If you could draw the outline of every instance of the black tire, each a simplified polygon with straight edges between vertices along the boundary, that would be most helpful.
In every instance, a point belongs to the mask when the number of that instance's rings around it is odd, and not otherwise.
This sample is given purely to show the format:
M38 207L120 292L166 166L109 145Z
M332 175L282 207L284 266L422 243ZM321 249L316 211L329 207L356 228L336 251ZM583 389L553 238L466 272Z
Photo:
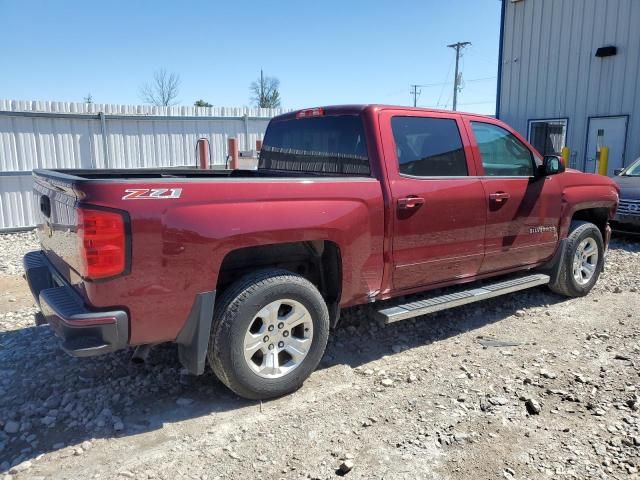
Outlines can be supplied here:
M209 363L218 378L239 396L250 399L266 399L281 396L297 390L316 368L324 353L327 343L330 323L327 306L320 293L314 285L304 278L285 270L267 270L248 275L233 283L216 302L208 354ZM303 305L309 313L312 319L313 333L307 355L296 368L279 378L264 378L255 373L250 367L244 355L244 343L245 335L257 313L265 306L280 299L292 299Z
M578 297L587 295L595 284L604 266L604 244L601 233L597 226L589 222L583 221L575 221L571 223L569 235L566 242L564 256L556 280L549 284L549 288L556 293L570 297ZM582 284L577 281L573 274L573 263L575 254L577 249L583 240L591 237L596 243L598 256L595 270L588 282Z

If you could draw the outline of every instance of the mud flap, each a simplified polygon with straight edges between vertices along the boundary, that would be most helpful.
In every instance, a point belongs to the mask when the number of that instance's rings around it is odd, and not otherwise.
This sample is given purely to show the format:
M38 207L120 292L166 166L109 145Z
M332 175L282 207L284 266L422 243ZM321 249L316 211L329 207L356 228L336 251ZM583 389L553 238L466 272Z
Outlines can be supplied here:
M185 324L178 336L176 340L178 344L179 358L180 362L191 374L200 375L204 373L213 316L216 292L212 291L197 294L192 308Z
M538 269L539 270L546 273L550 276L550 284L554 284L558 281L558 277L565 255L567 239L565 238L559 241L559 245L552 259L543 266Z

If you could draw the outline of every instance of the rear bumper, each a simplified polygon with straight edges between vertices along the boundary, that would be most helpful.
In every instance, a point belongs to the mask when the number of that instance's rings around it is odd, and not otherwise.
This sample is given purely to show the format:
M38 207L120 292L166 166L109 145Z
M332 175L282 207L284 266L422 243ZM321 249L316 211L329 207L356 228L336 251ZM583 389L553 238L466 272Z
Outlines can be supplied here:
M124 310L101 311L91 310L86 307L82 299L69 284L60 277L42 251L34 251L26 254L23 260L26 278L32 293L41 310L45 323L49 324L57 336L62 339L62 347L68 354L78 357L94 356L115 351L127 347L129 327L128 314Z

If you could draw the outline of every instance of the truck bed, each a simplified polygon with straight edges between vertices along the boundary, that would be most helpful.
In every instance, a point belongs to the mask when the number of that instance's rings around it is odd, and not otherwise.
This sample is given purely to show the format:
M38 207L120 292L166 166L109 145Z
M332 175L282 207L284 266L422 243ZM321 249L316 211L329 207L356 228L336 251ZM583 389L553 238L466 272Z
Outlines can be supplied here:
M342 246L341 254L350 267L342 293L343 303L362 303L376 281L381 263L384 219L381 183L374 177L318 174L298 172L206 170L158 168L134 170L38 170L34 172L34 190L38 233L44 254L63 279L94 309L108 309L126 302L132 321L129 341L133 344L149 343L148 339L157 337L157 325L162 324L162 341L174 341L188 314L196 295L216 288L220 266L229 252L244 248L282 243L298 243L320 238ZM127 254L126 269L123 274L107 281L86 279L78 232L78 212L82 211L118 212L124 218ZM161 313L152 312L161 303Z
M162 168L127 169L39 169L33 171L39 176L54 179L70 181L93 180L124 180L147 179L159 180L166 179L203 179L207 178L218 179L225 177L242 178L294 178L316 176L344 177L346 174L335 174L325 173L281 171L272 169L250 170L210 169L204 170L187 167L164 167ZM361 177L363 175L352 175Z

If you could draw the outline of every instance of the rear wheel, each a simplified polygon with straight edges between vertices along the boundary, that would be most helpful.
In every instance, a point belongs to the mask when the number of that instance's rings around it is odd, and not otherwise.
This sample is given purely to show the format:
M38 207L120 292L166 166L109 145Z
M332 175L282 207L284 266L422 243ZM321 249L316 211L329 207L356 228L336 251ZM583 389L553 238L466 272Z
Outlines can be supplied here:
M255 399L264 399L280 396L298 389L318 365L326 346L329 328L329 316L325 302L315 286L302 277L283 270L273 270L252 274L237 281L221 297L215 311L208 355L210 365L220 380L241 397Z
M594 224L582 221L576 221L571 223L571 230L566 243L563 261L556 280L549 285L550 289L559 294L573 297L586 295L594 286L602 270L604 263L604 245L601 232Z

